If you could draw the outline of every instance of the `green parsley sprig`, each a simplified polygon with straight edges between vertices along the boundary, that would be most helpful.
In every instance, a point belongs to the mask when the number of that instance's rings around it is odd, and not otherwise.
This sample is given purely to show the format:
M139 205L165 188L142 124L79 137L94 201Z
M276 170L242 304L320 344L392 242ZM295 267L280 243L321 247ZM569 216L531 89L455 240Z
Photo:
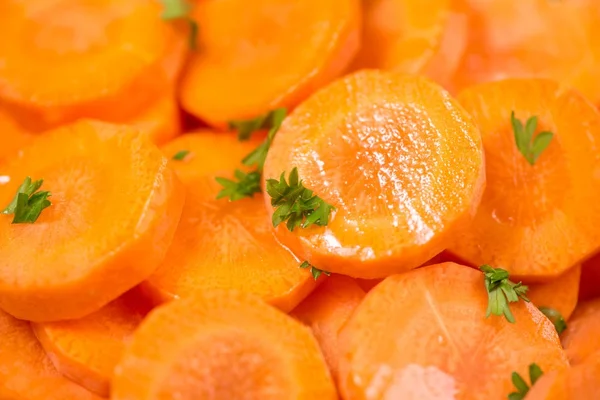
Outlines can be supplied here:
M180 150L171 158L174 160L179 161L183 161L190 153L190 151L188 150Z
M556 330L559 335L567 328L567 324L560 312L555 309L548 307L539 307L539 310L553 323Z
M530 387L523 378L516 372L512 372L512 382L517 390L516 392L513 392L508 395L508 400L523 400L526 396L530 389ZM529 365L529 378L532 386L536 383L539 378L544 374L542 370L537 364L533 363Z
M261 175L259 172L255 171L249 173L245 173L240 170L236 170L234 174L236 180L231 180L226 178L218 177L216 178L217 182L223 186L223 189L217 194L217 199L228 197L232 202L247 197L253 197L255 193L261 192L260 183Z
M319 269L311 264L307 261L304 261L299 267L305 269L310 268L310 271L315 281L323 274L327 276L330 276L330 272Z
M533 137L537 127L538 121L538 116L529 117L524 127L521 120L517 119L513 110L511 114L511 122L513 129L516 146L520 152L531 165L534 165L537 160L540 156L542 152L546 150L550 143L553 137L553 133L549 131L544 131Z
M52 204L48 199L52 194L48 191L38 191L43 184L43 180L32 181L31 177L26 177L22 184L18 187L17 192L11 202L1 213L4 214L14 214L12 224L27 223L35 223L43 210Z
M169 21L176 20L183 20L187 22L190 30L189 37L189 48L196 51L197 47L198 25L194 19L190 17L190 14L192 7L188 0L160 0L163 4L163 12L161 16L163 20Z
M526 295L528 288L520 282L516 283L509 280L509 274L506 270L498 268L493 268L488 265L484 265L479 268L484 274L484 279L485 287L488 293L488 305L486 313L486 318L493 314L497 316L503 316L511 323L516 322L510 308L509 303L516 302L520 299L530 302Z

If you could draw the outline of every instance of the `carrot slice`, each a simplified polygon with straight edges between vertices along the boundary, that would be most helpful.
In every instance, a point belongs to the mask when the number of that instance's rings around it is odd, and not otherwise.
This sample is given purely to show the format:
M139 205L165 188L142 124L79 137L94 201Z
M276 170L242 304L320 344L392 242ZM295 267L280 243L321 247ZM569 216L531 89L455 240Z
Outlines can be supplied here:
M164 261L143 286L147 293L158 303L180 297L189 297L197 292L213 288L235 289L256 294L271 304L287 312L291 310L315 288L315 281L308 270L299 268L301 262L290 251L279 244L272 233L269 218L265 209L262 195L233 202L216 198L221 189L215 180L215 176L229 177L234 169L240 167L241 159L256 146L256 141L239 143L234 135L219 133L204 133L183 136L163 147L164 153L171 157L182 149L190 152L182 161L173 160L172 164L187 187L188 193L180 223Z
M0 101L11 107L22 124L32 130L39 131L82 117L119 121L134 116L151 104L152 99L165 94L173 84L186 52L186 37L174 25L161 20L161 4L154 0L99 0L92 2L85 0L54 1L36 0L7 0L0 2L0 37L12 39L0 41Z
M132 341L115 372L112 382L112 400L133 400L166 399L177 393L179 399L255 399L274 400L293 399L298 400L337 399L337 394L316 341L308 329L292 318L265 304L257 297L239 292L215 290L200 292L195 297L169 303L154 310L134 334Z
M339 366L342 398L347 399L431 399L452 398L457 400L476 399L503 399L511 390L511 371L524 372L533 360L546 371L565 368L568 364L553 325L534 305L521 301L510 305L516 319L514 325L498 317L485 318L488 297L481 272L452 262L420 268L404 274L390 276L368 293L363 301L356 309L340 333L338 341L342 356Z
M181 132L181 126L180 115L178 105L175 99L171 96L164 96L157 101L140 115L132 120L131 124L135 126L143 132L146 133L155 144L161 145L171 140Z
M150 310L150 305L141 297L139 292L135 288L97 311L81 319L46 323L37 323L32 325L35 334L57 370L70 379L89 390L103 397L109 397L109 382L114 370L122 355L126 342L143 319Z
M31 135L18 125L5 110L0 109L0 140L2 144L0 147L0 165L4 164L12 157L17 155L18 151L27 145L31 140Z
M0 310L0 365L0 399L5 400L65 400L69 399L86 400L99 400L100 398L62 376L53 366L51 362L46 356L33 333L28 322L19 320Z
M339 1L335 0L255 0L249 8L245 0L198 1L192 16L199 24L199 47L203 50L194 54L182 82L181 101L186 110L212 125L221 126L230 120L253 118L277 107L293 107L318 88L328 83L342 73L352 59L359 47L360 8L358 0Z
M577 304L581 271L581 266L577 265L551 281L546 283L528 284L529 289L526 296L538 307L548 307L556 310L562 315L565 320L569 319L575 309Z
M333 275L328 278L307 298L292 311L291 315L310 327L319 344L334 379L338 376L339 349L337 341L338 333L365 295L365 293L354 279L340 275Z
M90 121L82 121L55 130L37 138L6 168L11 181L0 187L0 205L8 205L27 175L44 180L43 189L51 192L52 205L43 211L37 222L30 224L11 224L12 215L0 214L0 307L17 318L40 322L81 318L99 309L148 277L158 266L174 233L183 206L184 196L183 188L167 165L167 161L157 148L145 137L129 127Z
M598 254L589 259L582 264L579 294L579 300L589 300L600 296L600 254Z
M378 278L417 267L443 250L470 221L478 204L485 183L483 155L479 133L464 110L440 87L423 78L372 70L365 70L348 76L317 92L286 118L269 151L264 171L264 179L275 179L297 167L304 184L326 202L336 207L328 226L288 231L284 223L275 231L281 241L299 256L317 266L326 266L330 271L360 278ZM267 198L268 209L274 210Z
M474 266L488 264L508 270L513 278L527 282L546 281L555 278L596 251L600 242L600 204L596 200L597 194L591 189L600 186L600 176L594 172L600 167L600 160L597 156L596 143L600 138L600 114L589 102L574 91L562 89L553 81L530 79L511 79L468 88L458 96L459 102L471 113L480 129L485 150L487 187L471 229L450 248L450 252ZM512 111L523 122L535 116L539 117L538 132L551 131L554 135L548 147L534 164L530 165L517 147L511 121Z
M570 361L573 365L580 364L586 361L595 352L600 352L600 299L580 303L577 307L570 319L567 328L561 337L564 348Z

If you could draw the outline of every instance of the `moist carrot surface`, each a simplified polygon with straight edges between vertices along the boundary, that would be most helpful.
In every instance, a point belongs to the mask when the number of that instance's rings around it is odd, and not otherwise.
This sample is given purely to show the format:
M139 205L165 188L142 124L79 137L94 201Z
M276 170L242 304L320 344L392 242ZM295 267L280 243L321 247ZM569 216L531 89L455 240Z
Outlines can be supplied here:
M0 214L0 308L18 318L41 322L83 317L99 309L148 277L159 265L173 236L184 203L184 189L167 165L167 160L148 139L132 128L90 121L82 121L56 130L39 137L6 167L9 184L0 186L0 204L8 206L26 176L43 179L43 189L51 192L51 206L43 210L35 223L13 224L13 215Z
M588 101L575 91L562 89L555 82L544 80L511 79L472 87L459 94L458 100L473 117L481 132L485 153L487 186L471 228L448 250L470 264L477 266L488 263L496 267L508 270L512 276L530 282L551 280L597 251L600 240L600 207L594 188L600 185L600 176L596 172L600 165L600 160L597 156L596 144L600 137L600 113ZM510 121L512 112L523 124L532 117L538 117L537 134L547 130L553 135L548 147L531 166L515 143L515 133Z
M594 353L600 352L600 299L593 300L580 303L573 314L568 323L568 328L561 338L563 345L572 365L578 365L590 359Z
M543 283L532 284L528 285L529 289L526 296L538 307L549 307L559 312L564 319L568 320L575 309L577 303L579 291L579 284L581 273L581 266L577 265L551 281Z
M568 363L553 325L530 303L521 302L510 305L517 322L512 324L502 318L483 318L488 301L481 272L452 262L424 267L404 274L390 276L369 292L362 303L358 306L338 337L341 355L339 367L342 399L388 398L408 399L450 398L459 399L503 399L511 390L511 371L524 372L532 361L548 371L566 368Z
M354 56L359 47L360 9L360 0L255 0L250 8L245 0L224 0L220 1L201 1L196 3L192 16L199 24L199 46L202 50L192 57L181 87L181 99L184 109L215 126L222 126L229 120L255 117L277 107L292 107L307 97L315 90L328 83L342 73Z
M426 79L394 73L366 70L345 77L317 92L286 118L272 145L267 157L264 174L265 179L276 178L297 168L304 184L336 209L326 227L313 227L291 231L282 225L276 231L278 238L296 253L317 266L322 266L330 271L362 278L377 278L417 267L447 247L454 236L467 226L474 214L485 184L484 165L480 134L467 114L444 90Z
M263 399L268 400L301 399L337 399L336 391L317 343L309 329L288 316L262 302L259 298L236 291L207 290L192 298L173 302L153 310L134 335L115 373L112 383L112 400L170 399L175 392L182 399Z

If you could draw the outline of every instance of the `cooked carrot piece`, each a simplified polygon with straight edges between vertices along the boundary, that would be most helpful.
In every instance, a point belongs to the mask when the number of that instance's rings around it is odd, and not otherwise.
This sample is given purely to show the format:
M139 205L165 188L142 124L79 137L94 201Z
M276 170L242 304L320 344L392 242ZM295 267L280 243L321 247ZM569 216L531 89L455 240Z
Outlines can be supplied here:
M171 96L163 97L158 100L144 112L129 122L144 133L148 134L152 141L157 145L161 145L171 140L180 133L181 128L180 113L176 100Z
M239 292L214 290L199 292L194 297L169 303L152 311L135 333L115 373L112 383L112 400L131 400L170 399L175 392L180 400L205 399L236 399L289 400L337 399L336 391L317 343L308 328L286 315L264 303L257 297Z
M31 135L18 125L5 110L0 109L0 166L6 162L12 157L16 156L19 150L26 146L31 140Z
M17 318L40 322L81 318L99 309L148 277L156 268L164 256L175 230L184 203L184 189L167 165L167 160L148 138L129 127L84 120L37 137L6 169L11 181L0 187L0 207L8 205L27 174L43 181L43 190L50 192L51 206L43 210L36 222L29 224L11 224L13 216L0 213L0 307Z
M0 399L6 400L99 400L100 398L62 376L53 366L35 337L28 322L19 320L0 310L0 377Z
M501 318L485 318L488 296L484 285L483 274L476 269L451 263L426 266L404 274L390 276L368 293L364 300L356 309L340 333L338 340L341 356L339 366L342 398L347 399L433 399L452 398L457 400L505 398L512 389L511 371L523 373L534 360L545 371L566 368L568 364L554 327L534 305L522 301L510 304L517 323L512 324Z
M276 178L297 168L304 185L336 209L325 227L298 228L291 232L283 224L276 229L279 239L299 256L318 266L326 266L330 271L360 278L378 278L417 267L443 250L472 219L485 184L483 152L479 133L464 110L441 88L425 79L396 73L366 70L345 77L317 92L286 118L269 151L264 171L264 179ZM274 209L267 198L268 209Z
M188 189L186 204L174 239L162 264L144 285L146 292L158 303L180 297L189 297L197 292L213 288L235 289L256 294L271 304L287 312L291 310L315 288L315 281L308 270L299 268L301 262L288 250L279 244L272 233L268 215L261 195L232 202L225 199L215 199L221 189L214 176L230 176L234 169L241 166L241 160L255 145L256 141L238 142L234 135L223 133L185 134L163 148L163 152L170 157L183 150L191 152L181 160L173 160L172 164Z
M183 108L214 126L223 126L231 120L252 118L279 107L291 108L308 96L316 89L328 83L343 72L359 48L360 0L254 0L250 8L245 0L198 1L192 16L199 24L199 51L193 55L182 83L181 96Z
M21 122L31 130L40 131L82 117L113 121L135 116L156 98L167 93L172 86L186 53L186 35L161 18L161 4L154 0L98 0L91 2L87 0L54 1L38 0L5 0L0 3L0 37L11 39L0 41L0 101L10 107Z
M319 344L332 375L336 380L338 371L337 365L339 360L338 333L365 295L365 293L354 279L340 275L333 275L328 278L307 298L292 311L291 315L310 327Z
M587 360L595 352L600 352L600 299L580 303L575 310L569 321L568 326L561 338L564 348L572 365L580 364Z
M581 266L577 265L547 283L528 284L529 289L526 296L537 306L551 308L559 312L565 320L568 320L574 311L577 304L581 271Z
M89 390L101 396L108 397L109 393L109 383L114 369L122 355L126 342L143 319L150 310L150 305L140 294L136 287L98 311L83 318L75 320L31 324L35 334L57 370L70 379Z
M596 144L600 139L600 114L589 102L574 91L562 89L553 81L530 79L510 79L476 86L468 89L458 95L458 100L474 118L481 131L485 151L487 186L472 227L448 250L473 266L489 263L495 267L506 269L514 279L531 282L552 280L596 251L600 242L600 206L594 188L600 186L600 175L595 172L600 166L600 160L597 156ZM528 128L535 127L532 118L538 118L537 139L543 130L551 132L552 139L545 151L534 160L528 149L519 150L511 120L514 111L515 120L528 121Z
M581 275L579 293L579 300L589 300L600 296L600 253L582 263Z

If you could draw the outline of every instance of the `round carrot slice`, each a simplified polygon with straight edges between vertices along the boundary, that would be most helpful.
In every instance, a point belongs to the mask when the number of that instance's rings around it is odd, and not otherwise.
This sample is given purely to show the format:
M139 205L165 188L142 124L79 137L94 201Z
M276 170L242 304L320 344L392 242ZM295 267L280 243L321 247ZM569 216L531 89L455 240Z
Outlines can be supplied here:
M533 304L520 301L509 305L517 323L512 324L500 317L485 318L488 298L482 273L472 268L451 263L426 266L404 274L390 276L369 292L363 301L356 309L340 333L338 340L341 356L339 367L341 392L343 399L450 399L460 400L505 398L512 388L511 375L513 371L523 374L531 362L535 362L545 371L567 368L568 363L553 325Z
M579 288L579 284L581 273L581 266L577 265L554 279L546 283L529 284L527 294L532 303L539 307L547 307L558 311L565 320L569 319L577 304Z
M167 165L167 160L148 139L131 128L90 121L80 121L40 136L6 167L11 181L0 187L0 203L2 208L10 203L26 176L44 180L41 190L50 192L52 205L42 211L35 223L12 224L13 215L0 214L0 308L18 318L39 322L81 318L99 309L148 277L160 263L173 236L184 202L183 188Z
M180 133L181 128L180 113L176 100L171 95L160 98L140 115L132 120L130 124L138 128L142 133L146 133L155 144L161 145L171 140Z
M32 331L28 322L16 319L0 310L0 365L0 399L5 400L65 400L69 399L86 400L100 400L100 398L64 377L54 368L51 362L46 356Z
M561 339L569 360L573 365L580 364L588 360L593 353L600 353L600 299L579 303L568 324L568 327L563 334Z
M278 107L293 107L316 89L328 83L342 73L354 56L359 46L360 5L358 0L255 0L249 8L245 0L198 1L193 14L199 25L199 47L203 50L193 55L182 83L181 99L184 109L214 126L221 126L230 120L251 118Z
M600 175L596 173L600 166L595 147L600 138L600 113L586 100L574 91L561 89L558 84L547 80L510 79L476 86L466 90L458 96L458 100L472 115L481 132L485 150L487 185L482 201L472 226L449 250L473 266L488 264L508 270L515 279L530 282L551 280L597 251L600 240L600 208L594 188L600 186ZM532 166L517 146L511 115L523 125L533 117L539 118L533 137L537 137L542 131L550 131L553 135L548 147L540 153Z
M116 121L136 115L155 98L166 93L173 83L182 63L186 50L186 37L171 24L162 20L160 2L153 0L99 0L91 2L87 0L7 0L0 2L0 37L11 38L0 42L0 100L11 106L23 124L32 130L39 131L82 117Z
M57 370L70 379L89 390L103 397L109 397L109 383L115 367L121 358L126 342L143 319L150 310L150 305L140 295L136 288L110 303L98 311L83 318L75 320L31 324L35 334Z
M316 341L308 328L253 296L239 292L215 290L200 292L195 297L169 303L153 311L135 333L114 375L111 395L113 400L135 400L168 399L176 392L180 400L205 399L236 399L289 400L337 399L337 394Z
M329 271L362 278L378 278L417 267L443 250L471 219L479 202L485 183L483 154L479 132L466 112L440 87L423 78L388 72L366 70L348 76L317 92L286 118L273 143L266 160L264 179L278 179L283 172L287 175L296 167L304 185L336 209L326 227L310 227L289 232L283 223L276 231L281 241L299 256L318 266L325 266ZM268 209L274 211L267 197Z

